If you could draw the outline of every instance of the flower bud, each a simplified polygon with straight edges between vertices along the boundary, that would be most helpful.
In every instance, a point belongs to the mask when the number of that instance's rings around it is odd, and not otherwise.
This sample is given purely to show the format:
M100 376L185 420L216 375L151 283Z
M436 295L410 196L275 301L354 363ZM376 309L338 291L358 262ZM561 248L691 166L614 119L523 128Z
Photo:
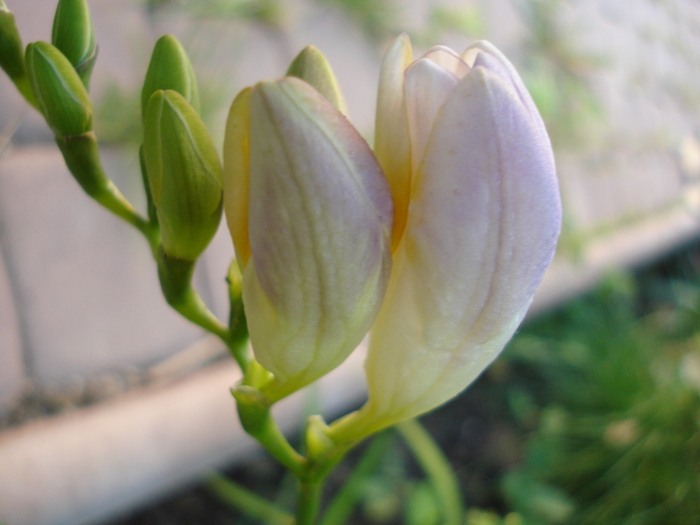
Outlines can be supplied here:
M142 115L146 114L146 108L150 98L158 90L174 90L185 98L198 114L200 110L200 103L196 78L190 61L184 49L174 36L164 35L157 42L154 48L141 93L141 101Z
M272 403L315 380L339 365L360 342L374 319L382 299L390 269L391 196L382 172L367 144L341 113L312 87L298 78L288 77L278 81L263 82L241 92L232 105L227 125L224 158L226 213L238 260L243 270L243 297L253 350L258 361L275 376L273 381L262 390Z
M561 221L561 206L551 146L541 119L513 66L491 45L483 42L471 47L462 58L443 46L433 49L407 66L411 46L404 36L389 49L383 66L378 103L377 157L395 172L391 178L398 213L406 213L405 229L398 234L392 274L383 306L373 327L365 365L370 398L364 408L336 428L336 435L358 437L432 409L462 391L495 359L522 320L532 300L533 294L554 254Z
M335 76L325 56L315 46L307 46L299 53L290 66L286 76L294 76L303 80L314 88L332 104L343 114L347 114L347 110L345 101Z
M158 90L152 95L148 103L144 121L145 135L143 153L152 200L156 208L164 253L170 257L192 261L199 257L217 230L222 210L222 174L217 152L201 119L185 99L178 92Z
M0 0L0 66L8 75L14 81L26 77L23 50L21 40L15 21L14 14L7 7L3 0Z
M86 88L89 89L90 78L97 55L97 48L95 44L93 27L87 2L86 0L59 0L53 22L52 43L68 60L76 70Z
M78 135L91 131L93 114L92 108L88 94L81 80L68 59L55 47L45 42L37 42L28 45L26 52L26 61L29 80L39 107L50 127L58 137Z

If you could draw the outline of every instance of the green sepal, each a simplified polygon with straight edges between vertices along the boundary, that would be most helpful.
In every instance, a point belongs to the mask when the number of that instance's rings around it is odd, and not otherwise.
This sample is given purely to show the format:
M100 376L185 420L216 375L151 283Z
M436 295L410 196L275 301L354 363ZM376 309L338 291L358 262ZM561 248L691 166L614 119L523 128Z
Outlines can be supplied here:
M270 419L270 403L258 389L245 385L237 385L230 390L236 401L241 423L245 431L251 435L256 436L263 432Z
M90 78L97 56L97 46L95 45L94 32L87 1L83 0L59 0L53 22L52 39L52 44L59 49L73 66L87 89L89 89Z
M156 255L158 267L158 274L162 292L168 304L177 310L187 303L189 294L191 293L191 283L193 274L195 267L195 261L191 260L184 260L169 256L161 250Z
M288 469L299 477L304 474L305 464L304 458L293 449L280 430L270 413L270 402L258 389L247 385L238 384L230 390L235 399L240 421L245 431L257 440L276 458Z
M335 446L335 442L328 436L328 426L320 415L313 415L308 418L305 436L305 442L307 454L309 458L321 458L326 456Z
M4 2L0 0L0 66L6 73L26 100L36 107L36 103L27 75L24 58L24 51L20 35L15 20L14 14L9 10Z
M213 142L199 116L181 94L171 90L166 91L158 90L149 99L144 122L145 133L143 153L152 201L156 209L161 235L163 249L168 256L186 260L196 260L208 245L218 228L223 208L223 186L221 165Z
M249 364L245 371L245 374L242 383L242 385L260 390L273 379L273 375L256 361L252 360Z
M313 87L342 113L347 115L347 110L346 103L335 76L329 63L325 56L316 47L309 45L302 50L292 62L287 72L287 76L293 76L301 79Z
M238 262L234 259L230 264L226 280L228 284L229 292L230 311L229 318L229 328L231 332L233 340L242 342L248 339L248 332L242 295L242 276Z
M200 103L197 82L192 65L184 49L173 35L164 35L157 42L154 48L141 92L141 101L142 115L145 119L146 108L151 97L157 90L172 90L177 92L185 98L198 114L200 110Z
M92 130L93 118L93 112L90 100L84 85L70 62L55 46L45 42L37 42L28 45L25 57L29 81L40 109L48 124L58 137L84 134Z

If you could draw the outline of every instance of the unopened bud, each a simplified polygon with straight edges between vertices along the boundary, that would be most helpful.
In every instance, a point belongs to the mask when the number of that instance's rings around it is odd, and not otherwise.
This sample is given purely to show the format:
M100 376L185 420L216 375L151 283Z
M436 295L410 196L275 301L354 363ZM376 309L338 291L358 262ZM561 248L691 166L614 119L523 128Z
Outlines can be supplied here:
M14 14L10 11L2 0L0 0L0 67L7 73L10 78L14 80L25 76L25 70L23 56L23 50L20 36L15 21Z
M148 103L144 121L145 135L143 152L151 195L157 214L161 233L163 249L168 256L186 260L196 260L209 243L219 225L223 204L221 167L215 147L202 121L187 101L178 92L158 90L154 93Z
M315 46L307 46L300 52L291 64L287 72L287 76L294 76L303 80L314 88L325 98L335 106L341 113L346 114L347 110L345 101L335 76L325 56Z
M40 109L49 125L56 135L60 137L82 134L92 130L93 111L88 94L80 78L67 58L54 46L45 42L37 42L28 45L26 53L27 70L30 83Z
M153 93L159 90L172 90L177 92L185 98L198 114L200 110L200 106L198 90L196 79L191 63L184 49L173 35L165 35L159 39L155 45L142 90L141 99L142 115L145 115L147 105Z
M97 48L95 44L93 27L87 2L86 0L59 0L53 23L52 38L52 43L68 60L73 66L88 90L90 78L97 55Z

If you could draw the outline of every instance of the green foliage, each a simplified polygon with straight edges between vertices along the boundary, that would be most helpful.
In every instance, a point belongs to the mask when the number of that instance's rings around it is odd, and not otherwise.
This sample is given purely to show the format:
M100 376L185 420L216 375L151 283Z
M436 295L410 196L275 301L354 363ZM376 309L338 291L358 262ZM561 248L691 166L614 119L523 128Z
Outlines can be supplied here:
M517 514L511 513L502 518L495 513L478 509L472 509L467 512L467 519L465 525L522 525L523 523L522 518Z
M401 7L400 2L393 0L316 0L321 4L336 5L342 9L361 26L367 35L374 40L380 40L391 35L396 32L396 16Z
M513 342L509 353L512 365L521 367L530 378L529 386L514 387L509 395L515 413L526 426L536 421L536 429L528 443L524 464L505 478L504 489L514 509L523 515L526 524L619 525L688 525L697 523L700 482L700 293L700 281L695 274L688 279L667 281L653 279L639 288L628 276L616 275L601 286L595 294L567 305L562 311L539 321Z
M245 20L278 29L281 27L284 13L282 0L145 0L144 2L148 10L152 13L160 9L174 8L183 10L196 18L224 18Z

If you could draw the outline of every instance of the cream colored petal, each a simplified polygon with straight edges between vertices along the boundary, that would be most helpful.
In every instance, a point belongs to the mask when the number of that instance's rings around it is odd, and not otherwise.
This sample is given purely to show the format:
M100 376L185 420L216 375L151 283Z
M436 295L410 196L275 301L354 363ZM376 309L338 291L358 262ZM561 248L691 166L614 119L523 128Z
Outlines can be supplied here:
M391 188L395 209L392 249L396 247L405 227L411 186L411 154L409 133L404 101L404 72L413 59L410 41L406 35L401 35L392 44L385 54L381 70L378 93L374 151Z
M436 64L449 71L461 79L471 70L470 66L457 54L451 49L445 46L434 46L420 58L428 59Z
M392 208L389 188L369 147L345 118L315 90L299 79L289 77L279 81L258 84L251 93L249 230L252 259L244 274L243 296L254 351L259 362L276 376L276 382L265 392L271 399L277 399L313 381L342 362L362 339L373 321L385 291L390 267L390 244Z
M227 121L224 141L223 162L224 204L228 227L232 237L239 266L243 272L250 257L250 245L248 231L249 171L249 138L250 116L250 98L251 88L245 88L234 100L230 109Z
M459 393L495 358L520 323L532 299L532 295L552 257L560 228L561 212L557 181L550 161L550 145L543 140L515 91L490 71L478 66L457 85L438 115L416 183L403 243L399 246L387 295L373 330L366 366L370 396L362 417L366 424L390 423L428 411Z
M405 101L411 141L411 155L414 172L418 169L424 150L432 129L437 113L459 81L459 77L447 69L427 58L421 58L412 64L407 70L405 76Z

